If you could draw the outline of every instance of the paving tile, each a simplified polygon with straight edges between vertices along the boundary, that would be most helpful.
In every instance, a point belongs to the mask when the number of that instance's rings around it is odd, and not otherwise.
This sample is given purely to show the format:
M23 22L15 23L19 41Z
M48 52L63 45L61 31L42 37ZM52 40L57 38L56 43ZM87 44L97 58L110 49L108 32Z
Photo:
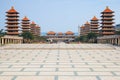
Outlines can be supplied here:
M54 76L19 76L15 79L18 80L54 80Z
M0 76L0 80L13 80L11 79L15 76Z
M90 69L88 68L59 68L59 71L90 71Z
M100 76L101 80L120 80L120 76L101 76L101 78Z
M0 71L19 71L23 68L0 68Z
M92 76L59 76L58 80L97 80L96 77Z
M112 76L113 74L109 72L77 72L79 76L80 74L81 76L84 75L89 75L87 76L92 75L104 75L104 76L108 75Z
M28 76L32 75L30 76L35 75L36 75L36 72L4 72L0 75L5 75L3 76L7 75L8 77L8 75L12 76L17 75L19 76L20 75L26 76L30 75Z
M59 75L57 76L64 75L62 76L69 75L74 75L74 73L72 72L40 72L39 76L40 75Z
M25 68L24 71L53 71L53 72L57 69L55 68Z

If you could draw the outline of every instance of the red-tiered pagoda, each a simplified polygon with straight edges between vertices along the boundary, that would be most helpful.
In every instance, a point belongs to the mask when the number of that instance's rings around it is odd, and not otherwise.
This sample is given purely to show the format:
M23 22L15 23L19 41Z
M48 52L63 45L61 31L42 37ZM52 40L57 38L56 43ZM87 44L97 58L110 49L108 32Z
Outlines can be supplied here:
M101 19L102 21L101 25L102 24L101 28L102 26L102 32L100 33L104 36L105 35L114 35L115 34L115 30L113 24L114 24L113 19L114 21L113 16L114 16L113 13L115 12L110 9L108 8L110 7L106 7L106 8L101 14L103 15L101 17L103 18Z
M90 23L88 21L83 25L85 26L85 30L84 31L86 36L90 31Z
M85 26L83 24L80 28L80 36L83 36L85 32Z
M97 34L99 33L98 31L99 23L98 25L99 21L98 23L98 17L97 19L95 15L91 20L91 26L90 31Z
M36 35L39 36L40 36L40 26L38 24L36 27Z
M7 35L11 35L15 36L19 35L19 28L18 23L19 25L18 20L19 22L18 16L19 18L18 14L20 14L13 8L15 7L10 7L12 8L5 13L7 13L6 17L7 17L6 21L7 19L6 25L7 23L6 29L7 27L6 32L7 30Z
M30 21L29 23L30 20L25 16L22 20L22 32L30 32Z
M35 29L36 25L34 21L32 21L32 23L30 25L31 31L30 32L34 35L36 35L36 27Z
M33 20L32 23L30 25L30 32L35 36L40 36L40 28L38 24L37 26Z

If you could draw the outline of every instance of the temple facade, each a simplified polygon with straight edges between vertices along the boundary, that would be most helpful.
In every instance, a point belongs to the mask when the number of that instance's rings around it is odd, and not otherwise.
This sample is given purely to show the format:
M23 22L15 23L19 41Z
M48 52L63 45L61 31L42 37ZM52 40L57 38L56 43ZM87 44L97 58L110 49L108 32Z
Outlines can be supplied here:
M102 13L101 11L102 16L100 17L102 17L101 22L102 20L101 25L102 23L101 27L102 29L101 30L101 34L102 36L113 35L115 34L115 29L113 25L114 24L113 19L114 21L113 15L114 17L113 13L115 12L110 9L108 8L110 7L106 7L106 8Z
M22 25L22 32L30 32L30 21L29 23L30 20L25 16L22 20L21 25L22 23L21 27Z
M99 21L98 23L98 17L97 19L95 15L91 20L90 27L90 31L93 33L99 34L98 27L99 29L99 23L98 25Z
M7 35L14 36L18 36L19 34L19 24L18 26L19 22L18 21L20 20L18 19L19 17L18 13L19 14L14 8L15 7L10 7L12 8L5 13L7 13L6 17L7 17L6 21L7 19L6 25L7 23L6 28L7 28L6 31Z
M59 32L57 33L53 31L49 31L45 37L46 37L48 41L52 42L55 41L59 42L60 41L73 41L75 38L76 37L72 31L68 31L65 33Z

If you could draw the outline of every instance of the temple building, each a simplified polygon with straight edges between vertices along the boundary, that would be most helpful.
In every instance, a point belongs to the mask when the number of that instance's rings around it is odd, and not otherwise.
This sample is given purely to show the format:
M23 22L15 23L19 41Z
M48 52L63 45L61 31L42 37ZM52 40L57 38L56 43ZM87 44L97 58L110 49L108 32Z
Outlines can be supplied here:
M102 13L101 11L102 16L100 17L102 17L101 21L102 19L101 25L102 23L101 29L102 27L101 31L101 35L105 36L108 35L114 35L115 33L115 29L113 25L114 24L113 19L114 21L113 15L114 17L113 13L115 12L110 9L108 8L110 7L106 7L106 8Z
M10 7L12 8L5 13L7 13L6 17L7 17L6 21L7 20L6 24L7 24L6 28L8 29L6 29L7 33L6 31L7 35L16 36L17 35L18 37L19 33L19 24L18 26L19 22L17 21L19 21L18 17L19 17L18 13L19 14L14 8L15 7Z
M19 24L18 26L19 22L17 21L19 21L18 17L19 17L18 13L19 14L14 8L15 7L10 7L12 8L5 13L7 13L6 17L7 17L6 21L7 20L6 24L8 24L4 27L8 28L6 30L6 35L0 38L0 43L1 45L8 44L21 44L23 42L23 38L21 37L19 37Z
M21 24L22 28L22 32L30 32L30 21L29 23L30 20L25 16L22 20L22 26Z
M57 33L53 31L49 31L45 37L46 37L48 41L52 42L55 41L59 42L62 41L62 42L65 41L73 41L75 38L76 37L72 31L68 31L64 33L60 32Z
M98 23L98 17L97 19L95 15L91 20L91 25L90 23L91 27L90 25L90 30L93 34L94 33L98 34L99 32L98 33L99 23L98 25L99 21Z

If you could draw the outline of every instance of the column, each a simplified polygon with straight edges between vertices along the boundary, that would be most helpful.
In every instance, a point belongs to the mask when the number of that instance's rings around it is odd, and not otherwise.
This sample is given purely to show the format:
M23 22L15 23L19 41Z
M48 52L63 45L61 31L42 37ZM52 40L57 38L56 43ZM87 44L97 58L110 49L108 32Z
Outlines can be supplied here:
M2 38L2 46L4 43L4 38Z
M118 44L120 47L120 38L118 38Z

